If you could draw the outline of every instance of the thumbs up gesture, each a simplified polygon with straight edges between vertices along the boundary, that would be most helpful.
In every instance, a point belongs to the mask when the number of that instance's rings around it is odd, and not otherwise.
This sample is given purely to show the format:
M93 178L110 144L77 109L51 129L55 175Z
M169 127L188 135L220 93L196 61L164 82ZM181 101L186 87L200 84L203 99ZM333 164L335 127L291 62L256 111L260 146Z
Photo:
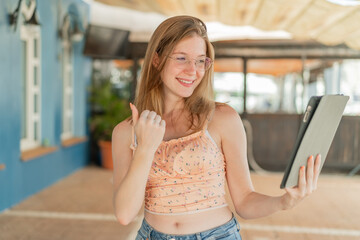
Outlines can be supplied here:
M132 112L133 126L135 138L137 142L137 148L143 148L146 150L153 151L154 153L162 141L165 133L166 122L162 120L160 115L153 111L145 110L142 112L140 116L136 106L130 103L130 107Z

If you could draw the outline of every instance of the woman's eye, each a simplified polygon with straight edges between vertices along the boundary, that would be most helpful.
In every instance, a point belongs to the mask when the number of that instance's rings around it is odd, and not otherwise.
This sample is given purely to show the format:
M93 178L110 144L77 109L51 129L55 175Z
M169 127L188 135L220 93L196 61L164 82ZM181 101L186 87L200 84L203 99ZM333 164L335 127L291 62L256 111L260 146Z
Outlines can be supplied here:
M197 62L201 64L204 64L205 63L205 59L198 59Z
M186 61L186 58L184 57L177 57L176 60L184 62Z

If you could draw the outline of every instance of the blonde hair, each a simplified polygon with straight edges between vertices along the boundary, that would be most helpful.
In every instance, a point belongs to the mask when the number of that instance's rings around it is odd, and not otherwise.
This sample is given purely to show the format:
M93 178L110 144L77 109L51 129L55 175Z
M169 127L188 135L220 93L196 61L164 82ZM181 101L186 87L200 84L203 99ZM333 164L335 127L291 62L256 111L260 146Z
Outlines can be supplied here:
M214 60L214 49L208 38L205 24L198 18L190 16L176 16L167 19L158 26L151 38L148 45L138 86L134 103L140 113L145 110L155 111L161 116L163 115L164 101L162 92L163 84L160 76L167 60L166 56L171 53L179 41L185 38L197 35L204 39L206 46L206 55ZM212 82L213 74L213 65L205 73L200 83L190 97L185 98L184 110L190 113L190 128L197 130L202 128L208 115L214 107ZM159 62L155 68L153 61L157 54Z

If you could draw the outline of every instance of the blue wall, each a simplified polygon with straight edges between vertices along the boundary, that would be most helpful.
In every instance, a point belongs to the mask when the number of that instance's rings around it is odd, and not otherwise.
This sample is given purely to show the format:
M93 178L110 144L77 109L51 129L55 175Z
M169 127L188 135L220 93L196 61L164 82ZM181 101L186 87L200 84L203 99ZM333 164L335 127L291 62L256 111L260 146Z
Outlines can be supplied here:
M0 171L0 211L10 207L68 175L76 170L85 166L88 162L88 142L81 143L70 147L62 147L60 138L62 122L62 85L60 56L61 52L61 42L57 33L58 19L62 20L65 13L71 9L76 9L81 17L88 23L89 6L81 0L37 0L38 6L37 11L41 27L42 94L42 139L47 139L51 145L59 148L54 152L25 162L20 159L21 118L22 100L21 44L19 28L24 19L19 18L16 31L8 25L7 14L15 10L18 1L12 0L5 0L0 2L0 164L5 164L6 168ZM74 44L75 108L76 115L75 132L76 136L87 136L88 131L86 126L88 113L87 88L90 83L91 73L91 59L82 56L83 42ZM63 16L58 16L60 8Z

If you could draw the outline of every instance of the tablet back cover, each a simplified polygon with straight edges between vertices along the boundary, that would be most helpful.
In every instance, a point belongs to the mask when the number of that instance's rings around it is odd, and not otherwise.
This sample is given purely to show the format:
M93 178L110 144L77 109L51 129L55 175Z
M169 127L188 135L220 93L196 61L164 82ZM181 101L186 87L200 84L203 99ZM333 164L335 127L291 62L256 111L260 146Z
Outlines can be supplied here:
M281 188L288 187L292 187L298 185L298 177L300 166L306 166L308 157L313 154L314 158L318 153L322 155L322 160L320 170L322 169L325 160L335 134L342 117L342 115L349 97L341 95L324 95L326 96L311 98L307 108L312 105L313 111L307 117L305 111L303 119L290 161L286 170L281 184ZM307 118L307 122L303 120Z

